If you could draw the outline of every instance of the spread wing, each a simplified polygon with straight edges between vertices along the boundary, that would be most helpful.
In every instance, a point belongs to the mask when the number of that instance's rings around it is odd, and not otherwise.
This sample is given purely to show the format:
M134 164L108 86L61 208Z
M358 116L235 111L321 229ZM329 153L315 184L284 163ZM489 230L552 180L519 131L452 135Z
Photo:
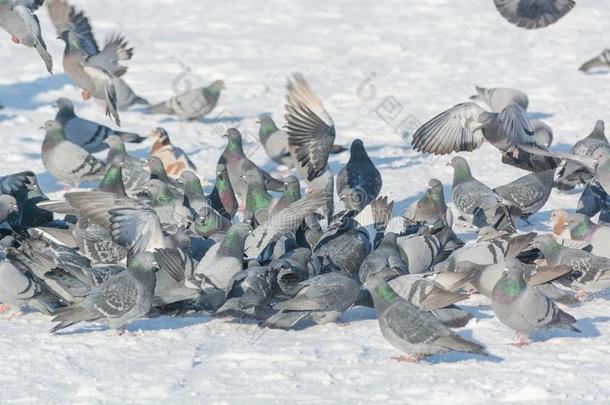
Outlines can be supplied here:
M478 117L484 110L475 103L468 102L459 104L436 116L424 124L414 133L412 143L413 147L418 151L441 155L461 151L471 151L479 148L485 139L480 129L480 125L478 121Z

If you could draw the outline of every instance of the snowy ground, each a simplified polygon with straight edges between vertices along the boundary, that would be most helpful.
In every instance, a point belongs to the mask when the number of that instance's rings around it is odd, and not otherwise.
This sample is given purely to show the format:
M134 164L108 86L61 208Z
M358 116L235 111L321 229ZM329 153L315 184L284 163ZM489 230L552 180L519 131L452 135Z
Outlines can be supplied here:
M596 119L610 120L608 109L610 82L607 75L583 75L576 68L606 47L610 2L582 0L565 19L545 30L527 31L510 25L498 15L491 0L403 0L261 1L84 0L75 2L90 17L99 41L115 29L125 33L137 50L126 80L145 97L159 101L188 86L224 79L227 87L215 112L202 123L186 123L133 112L121 114L125 129L145 133L160 124L168 129L174 142L186 150L209 180L225 142L220 136L230 124L255 135L257 114L268 111L282 122L285 78L292 71L302 71L319 93L336 124L339 143L346 145L361 136L384 177L383 192L397 201L397 214L421 194L431 175L450 185L451 171L444 165L451 157L435 158L415 153L398 135L402 122L422 121L470 96L474 85L516 87L530 94L530 116L543 119L554 128L556 149L563 149L590 132ZM261 331L253 324L239 324L202 316L142 320L129 326L137 335L121 339L92 324L58 336L48 334L49 319L37 313L0 321L0 403L245 403L365 401L423 403L487 403L492 402L570 403L610 401L610 301L598 299L568 311L578 318L582 336L553 331L537 336L537 342L521 350L508 345L514 334L493 317L490 307L467 301L465 308L479 317L459 333L484 344L492 355L488 358L453 353L435 356L418 365L398 363L388 358L400 354L383 340L372 310L355 308L342 317L342 323L312 327L301 332ZM80 92L61 71L61 48L45 11L40 10L41 23L57 67L55 76L48 76L34 51L13 45L4 34L0 43L0 102L7 107L0 111L1 152L0 174L31 169L39 174L42 188L56 197L62 187L45 170L40 159L43 121L54 117L53 101L62 95L77 100ZM501 164L498 151L488 145L467 155L475 176L494 187L524 174ZM524 230L548 231L549 212L558 207L574 209L579 195L553 193L547 206L533 218L535 225ZM99 105L77 101L77 114L109 123ZM254 160L271 169L262 149L248 136L248 150ZM344 154L331 159L335 170L349 158ZM149 144L130 149L138 156L145 156Z

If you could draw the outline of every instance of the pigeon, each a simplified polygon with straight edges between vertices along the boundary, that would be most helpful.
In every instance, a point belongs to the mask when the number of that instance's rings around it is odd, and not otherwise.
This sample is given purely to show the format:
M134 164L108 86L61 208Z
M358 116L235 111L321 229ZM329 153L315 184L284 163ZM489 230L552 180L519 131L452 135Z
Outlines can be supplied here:
M539 120L533 120L531 122L534 133L535 143L547 149L550 148L553 142L553 131L551 127L545 123Z
M226 164L218 162L216 169L216 178L214 187L208 198L212 207L213 208L227 219L231 220L238 207L238 203L232 186L230 180Z
M586 215L576 213L572 214L567 214L566 222L566 226L570 234L571 239L590 243L592 248L590 252L593 254L601 257L610 258L610 226L605 226L596 224L592 221Z
M359 270L362 263L371 251L371 245L369 236L367 230L364 228L353 218L354 212L348 210L332 223L313 248L314 255L319 261L321 265L321 272L340 272L357 280Z
M392 272L397 276L408 274L408 269L407 265L401 256L397 243L397 239L398 235L392 232L387 232L379 246L364 259L359 269L359 279L361 283L365 282L369 276L373 276L383 269L386 269Z
M581 250L563 246L550 235L540 235L532 242L532 246L538 248L543 254L546 261L549 266L565 265L572 268L572 272L558 280L561 283L577 289L577 296L584 297L581 291L592 292L598 292L610 288L610 259L594 255L594 254Z
M45 168L55 177L61 181L69 185L78 185L80 182L100 180L104 174L105 168L104 164L81 147L67 140L62 125L55 121L47 121L44 127L46 134L43 142L41 155Z
M586 73L590 73L592 71L600 69L607 70L610 68L610 49L606 48L599 55L587 61L580 66L579 70Z
M235 284L230 294L230 298L216 311L215 315L222 315L226 314L241 318L246 317L253 317L257 318L262 315L263 308L267 308L272 296L278 291L277 274L280 268L273 266L260 266L256 264L237 274L235 278Z
M54 120L63 126L67 140L81 147L90 153L100 152L109 146L103 142L109 135L117 135L125 142L136 143L140 143L147 138L142 137L138 134L112 130L111 128L105 126L79 117L75 114L72 102L66 98L61 98L56 101L56 105L59 110Z
M164 165L162 161L158 158L154 156L149 156L148 160L147 165L150 171L150 178L158 180L162 182L168 189L172 195L176 198L183 198L184 195L183 188L177 181L169 177L167 173Z
M167 174L173 178L178 178L184 170L188 170L193 172L197 172L197 169L195 165L181 148L176 147L171 143L168 132L164 128L158 127L151 131L150 137L154 140L154 142L151 148L150 155L159 158L164 164Z
M192 275L196 265L192 258L184 251L180 249L156 249L154 253L155 261L157 262L159 269L156 273L156 281L153 305L159 307L180 303L186 306L193 303L199 298L200 290L192 285Z
M198 120L206 116L214 109L218 102L221 91L225 88L223 80L216 80L206 87L192 89L182 94L177 95L164 102L151 106L149 112L155 114L165 114L176 115L182 120Z
M11 195L5 194L0 194L0 224L3 224L8 218L11 213L19 211L18 210L17 200Z
M516 89L499 87L495 88L485 88L476 86L477 95L470 97L474 100L481 100L487 104L491 109L492 112L497 113L501 112L512 103L518 104L523 110L527 110L529 103L528 96L523 92Z
M379 196L382 186L382 180L381 175L369 157L364 147L363 142L359 139L355 139L352 144L350 151L350 159L344 167L339 171L336 181L336 186L339 197L347 209L352 210L359 213L368 205Z
M568 190L572 189L580 184L584 184L589 182L593 176L591 172L578 163L572 161L568 161L563 164L558 172L558 177L555 183L557 188L561 190ZM585 138L580 140L571 148L570 153L581 156L592 156L595 151L601 148L610 148L610 144L605 135L605 126L604 121L598 120L595 124L593 131Z
M408 274L389 279L388 284L392 290L402 298L408 301L420 309L429 311L445 325L452 328L457 328L464 327L474 316L454 305L453 304L468 298L468 294L462 294L448 291L433 281L422 275L416 275Z
M550 195L554 182L554 170L552 169L544 172L532 173L519 178L512 182L505 185L494 188L493 191L502 197L504 201L508 201L518 207L520 211L521 218L527 221L527 218L540 210L546 203Z
M77 13L63 2L56 2L57 6L63 14L62 22L58 23L58 29L64 30L58 36L66 43L63 58L64 71L82 90L82 97L86 100L92 97L105 101L106 115L110 117L120 126L120 119L118 111L118 102L114 80L126 73L127 67L120 65L120 61L130 60L133 55L133 48L129 48L127 42L123 36L115 34L108 38L102 50L100 50L94 37L88 19L81 13Z
M317 276L299 283L297 287L298 291L293 298L273 305L274 309L280 311L263 322L260 326L270 328L291 329L300 321L307 319L319 324L334 322L341 314L354 305L360 294L360 284L355 280L343 274L333 272Z
M485 185L474 178L471 173L470 168L466 160L456 155L449 164L454 168L454 176L452 190L453 201L461 215L476 226L480 227L492 224L499 207L503 206L504 202L501 196Z
M246 182L244 176L247 171L251 171L250 176L256 176L256 183L264 182L266 187L270 190L277 191L282 191L285 186L284 182L273 178L266 172L258 167L249 159L244 154L242 137L240 132L235 128L230 128L225 135L228 140L227 146L223 152L220 162L225 164L231 185L237 197L243 205L246 201L248 186L248 182Z
M288 168L294 167L294 163L290 154L288 143L288 133L285 131L278 128L270 115L265 114L261 114L258 121L260 125L259 134L259 140L263 146L268 156L277 164L286 166Z
M49 73L52 73L53 67L53 63L52 58L47 49L46 43L42 37L40 24L38 19L34 12L43 4L44 0L2 0L0 3L0 27L12 36L12 41L31 48L35 48L38 53L44 62Z
M215 210L208 206L204 206L197 210L197 216L192 226L195 233L206 238L210 238L219 232L226 233L231 226L231 221L221 215Z
M453 224L453 214L450 208L448 208L445 201L443 185L438 179L431 179L429 182L429 187L425 193L420 199L410 206L404 216L406 221L417 223L421 223L433 226L438 223L450 226Z
M209 205L202 187L199 177L191 171L185 170L180 175L177 181L177 183L183 187L184 195L186 198L190 207L197 211L204 207L208 207Z
M610 197L606 191L600 186L598 182L593 180L585 188L582 193L577 206L576 212L583 214L591 218L599 213L599 223L610 224Z
M17 211L8 215L8 222L13 230L22 233L28 229L34 227L46 225L53 221L53 214L46 210L38 208L37 204L48 199L39 187L36 175L32 171L27 171L0 177L0 193L12 195L17 200Z
M156 280L155 273L158 269L154 261L153 253L144 253L132 258L125 271L111 277L94 289L81 301L56 311L52 322L60 322L50 330L53 333L81 322L105 321L112 329L123 329L127 324L144 316L151 310Z
M90 24L88 19L83 12L70 5L64 0L46 0L50 18L59 36L65 31L72 31L76 32L78 37L83 39L81 45L86 48L87 53L97 54L99 49ZM112 80L116 94L116 106L119 111L127 110L131 106L138 104L148 105L149 102L136 94L123 78L114 76ZM90 94L105 106L106 98L104 93L100 91L100 94Z
M416 274L429 271L435 264L440 262L446 257L444 254L444 248L452 232L450 228L446 227L435 234L427 235L412 235L399 237L397 240L397 245L402 258L406 264L410 274Z
M288 133L284 130L279 129L269 114L260 114L258 123L260 124L259 135L259 140L263 146L268 156L276 163L284 166L291 170L295 165L289 150L288 141ZM343 152L347 149L340 145L333 145L330 152L332 154L338 154Z
M225 238L222 243L216 244L211 247L196 268L194 274L195 278L201 280L201 288L205 296L206 294L211 305L214 309L219 308L226 300L228 293L232 287L235 275L241 271L243 267L244 244L247 236L252 230L250 226L244 223L236 223L228 230Z
M535 287L528 286L525 280L524 273L525 269L523 264L515 258L504 263L506 269L504 274L496 284L492 293L492 308L500 321L517 332L518 340L513 345L520 346L528 344L528 335L538 330L556 327L580 333L574 325L576 321L573 317L557 307L551 299L546 296Z
M9 306L16 307L26 306L46 314L50 314L61 305L59 299L52 294L43 284L30 275L25 274L18 269L8 260L1 260L0 265L0 313L4 312Z
M328 160L335 138L335 129L333 120L325 109L318 97L301 74L297 73L288 82L287 88L286 109L285 119L288 136L288 142L290 153L300 175L310 186L310 192L317 190L324 191L327 195L332 196L334 192L334 185L333 174L328 165ZM328 224L332 222L333 212L333 199L329 197L324 211Z
M487 112L475 103L467 102L455 106L433 118L419 128L413 135L412 144L415 150L440 155L463 151L472 151L480 147L486 140L505 154L512 154L516 159L520 152L518 147L522 145L536 145L533 129L523 108L513 102L508 105L500 113Z
M494 4L502 16L511 23L527 29L536 29L546 27L556 22L567 14L576 4L574 0L494 0Z
M522 146L528 153L557 158L566 160L569 162L575 163L579 166L578 171L582 165L582 167L592 173L595 179L604 190L610 190L610 148L606 146L601 147L597 149L589 156L585 156L569 153L562 153L539 150Z
M282 195L278 201L274 205L271 211L271 216L278 213L293 203L301 199L301 195L300 184L299 180L294 176L289 176L284 179L285 185Z
M267 221L258 226L251 235L248 236L245 242L245 253L247 257L253 258L257 258L269 244L276 242L279 238L287 233L295 230L302 222L307 215L312 213L322 206L328 197L321 193L314 193L306 198L297 200L284 209L270 215Z
M265 223L269 220L271 210L275 202L273 196L268 192L265 184L255 166L246 164L244 167L245 171L241 180L247 184L245 215L245 219L256 226Z
M129 196L134 196L142 191L150 178L150 172L147 166L147 162L132 156L128 155L122 138L116 135L109 135L104 142L109 146L107 158L108 163L121 167L122 171L122 177L125 189Z
M406 356L395 358L400 361L418 361L423 357L452 350L457 351L486 355L486 351L481 345L467 340L454 333L430 312L419 309L415 305L401 297L390 287L381 273L377 276L367 278L364 286L371 294L382 335L392 346L406 353Z

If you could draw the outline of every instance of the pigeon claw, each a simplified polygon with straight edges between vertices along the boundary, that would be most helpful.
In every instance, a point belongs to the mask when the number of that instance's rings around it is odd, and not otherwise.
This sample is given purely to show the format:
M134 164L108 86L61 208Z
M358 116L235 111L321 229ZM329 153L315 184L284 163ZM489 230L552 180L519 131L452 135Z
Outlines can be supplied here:
M523 336L519 334L517 334L517 339L515 342L509 343L513 346L517 347L521 347L529 345L529 340Z
M12 42L16 44L20 44L20 41L18 37L17 39L17 37L13 35L11 38Z
M7 312L10 308L10 306L6 304L0 304L0 314L3 314Z
M578 289L575 294L576 300L577 298L580 302L584 302L588 300L589 300L590 296L589 295L585 290L579 289Z
M81 95L84 101L85 100L89 100L92 96L90 91L86 90L82 90Z

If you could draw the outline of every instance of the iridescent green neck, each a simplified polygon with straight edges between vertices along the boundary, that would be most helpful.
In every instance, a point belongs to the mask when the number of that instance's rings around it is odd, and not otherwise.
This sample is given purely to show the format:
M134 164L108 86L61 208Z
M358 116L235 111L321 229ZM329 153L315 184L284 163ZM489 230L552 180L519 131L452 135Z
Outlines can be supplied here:
M573 229L570 232L572 238L578 240L587 240L593 235L591 235L594 230L594 224L587 219L583 219L583 221Z
M499 281L497 286L494 290L494 298L504 303L509 303L514 301L521 293L525 287L525 286L522 280L510 278L511 277L504 277Z
M470 168L465 165L461 165L454 168L454 185L457 184L461 183L465 181L470 180L471 176Z
M121 170L115 166L111 166L106 173L99 185L98 188L103 191L115 191L119 188L121 188L120 185L122 182Z
M382 299L386 302L393 302L396 298L397 300L398 296L394 291L388 284L384 282L384 283L376 287L375 286L375 291L378 297Z
M266 120L261 121L261 125L259 133L259 137L261 141L265 140L267 137L277 131L279 130L273 120L269 119L264 119Z
M221 86L215 83L211 83L207 88L208 93L214 97L214 98L218 98L221 90L222 88Z
M268 209L271 203L272 198L266 191L262 186L255 185L251 185L248 192L247 197L247 207L250 211L255 213L263 209Z

